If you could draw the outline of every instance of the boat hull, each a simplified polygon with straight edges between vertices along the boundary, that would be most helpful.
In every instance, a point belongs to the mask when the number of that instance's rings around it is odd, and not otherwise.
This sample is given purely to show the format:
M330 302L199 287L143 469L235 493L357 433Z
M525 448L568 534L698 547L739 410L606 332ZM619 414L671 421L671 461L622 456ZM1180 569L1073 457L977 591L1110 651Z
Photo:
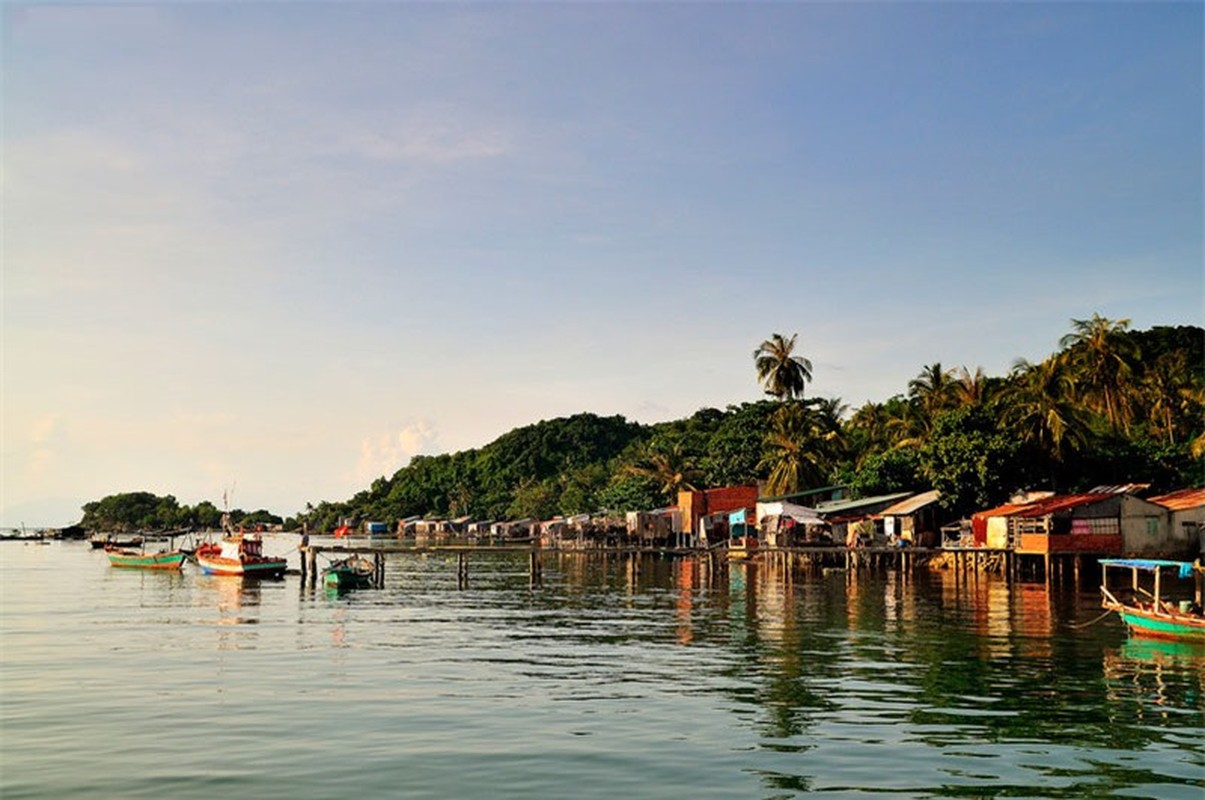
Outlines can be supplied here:
M182 551L175 551L152 553L123 552L118 550L108 549L106 553L111 565L115 567L157 570L180 570L182 566L185 555Z
M371 587L373 576L373 566L371 562L357 560L353 562L342 562L331 565L323 573L323 584L327 589L345 590Z
M1122 606L1116 609L1132 635L1144 638L1205 643L1205 618L1183 614L1157 614L1153 612L1128 606Z
M283 576L287 569L287 564L285 560L268 559L261 561L247 562L230 559L202 555L198 553L196 557L198 565L204 574L211 575L237 576L248 577L266 577L277 578Z

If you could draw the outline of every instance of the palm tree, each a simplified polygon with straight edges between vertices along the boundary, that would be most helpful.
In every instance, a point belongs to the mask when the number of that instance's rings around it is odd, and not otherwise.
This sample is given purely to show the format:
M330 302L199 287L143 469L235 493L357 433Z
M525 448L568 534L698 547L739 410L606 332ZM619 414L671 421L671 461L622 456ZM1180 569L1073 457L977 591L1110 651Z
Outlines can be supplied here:
M950 407L955 385L953 378L953 370L943 370L940 363L936 362L923 368L920 374L908 383L908 395L931 420L937 413Z
M983 405L987 400L987 379L982 366L978 366L972 375L964 365L954 371L955 381L952 388L952 394L959 406L976 406Z
M701 472L695 466L680 440L655 439L644 446L639 458L636 462L625 467L627 472L650 479L666 499L675 500L680 490L696 490L695 482L700 479Z
M801 403L791 403L781 407L774 417L771 428L766 438L766 451L758 468L769 470L766 488L768 495L785 495L794 493L806 482L822 482L832 461L831 457L839 437L839 429L830 429L824 417Z
M1004 423L1023 441L1029 442L1049 453L1055 462L1062 462L1066 448L1077 449L1087 441L1088 426L1076 397L1074 375L1062 359L1051 357L1036 365L1022 359L1014 364L1012 378L1005 393Z
M856 410L846 425L852 440L857 441L855 446L859 449L858 462L868 456L886 450L891 445L891 436L889 428L889 416L884 405L869 401Z
M812 362L805 357L793 354L798 334L793 334L788 340L778 333L774 333L771 338L762 342L753 354L759 383L764 385L766 393L784 401L790 399L802 398L806 383L812 380Z
M1113 321L1094 313L1090 320L1072 320L1072 332L1059 339L1076 381L1082 389L1089 408L1104 417L1113 431L1127 431L1133 415L1131 378L1139 355L1137 347L1131 340L1121 335L1128 329L1130 319Z

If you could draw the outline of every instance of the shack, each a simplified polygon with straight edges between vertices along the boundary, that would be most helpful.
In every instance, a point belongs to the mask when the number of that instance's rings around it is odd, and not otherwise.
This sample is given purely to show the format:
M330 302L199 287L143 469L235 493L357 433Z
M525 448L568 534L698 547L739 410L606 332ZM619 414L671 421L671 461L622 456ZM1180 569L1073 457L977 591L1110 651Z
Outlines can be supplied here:
M831 542L831 535L828 524L815 509L784 501L773 501L756 503L756 520L768 547L793 547L805 544L821 543L826 538Z
M1191 559L1205 556L1205 487L1181 490L1150 498L1150 501L1168 510L1168 525L1169 549L1173 553L1179 547L1185 556Z
M1167 515L1164 507L1127 494L1103 493L1088 493L1071 495L1057 495L1037 501L1009 515L1009 535L1018 553L1054 554L1063 553L1081 553L1099 555L1141 555L1152 556L1164 554L1167 548Z
M940 522L938 518L940 491L931 490L905 499L891 505L878 513L883 522L883 532L889 542L899 541L922 547L934 547L940 545Z

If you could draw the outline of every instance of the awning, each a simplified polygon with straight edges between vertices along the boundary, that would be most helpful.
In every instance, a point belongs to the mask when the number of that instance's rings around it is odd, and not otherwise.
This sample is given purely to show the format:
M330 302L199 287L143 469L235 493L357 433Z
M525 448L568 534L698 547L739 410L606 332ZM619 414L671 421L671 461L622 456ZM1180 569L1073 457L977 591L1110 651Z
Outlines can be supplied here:
M789 517L800 523L809 524L824 524L825 520L820 516L818 512L814 509L784 501L778 502L758 503L756 513L759 520L769 516Z

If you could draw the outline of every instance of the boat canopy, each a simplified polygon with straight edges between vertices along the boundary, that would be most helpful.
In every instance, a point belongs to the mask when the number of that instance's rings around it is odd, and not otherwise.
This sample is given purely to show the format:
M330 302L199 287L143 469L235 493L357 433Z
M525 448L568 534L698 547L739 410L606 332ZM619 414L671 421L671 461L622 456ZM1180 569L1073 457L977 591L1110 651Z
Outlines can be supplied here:
M1191 576L1194 566L1191 562L1152 559L1101 559L1099 563L1103 566L1125 567L1153 572L1157 571L1162 568L1173 568L1178 569L1180 578L1187 578Z

